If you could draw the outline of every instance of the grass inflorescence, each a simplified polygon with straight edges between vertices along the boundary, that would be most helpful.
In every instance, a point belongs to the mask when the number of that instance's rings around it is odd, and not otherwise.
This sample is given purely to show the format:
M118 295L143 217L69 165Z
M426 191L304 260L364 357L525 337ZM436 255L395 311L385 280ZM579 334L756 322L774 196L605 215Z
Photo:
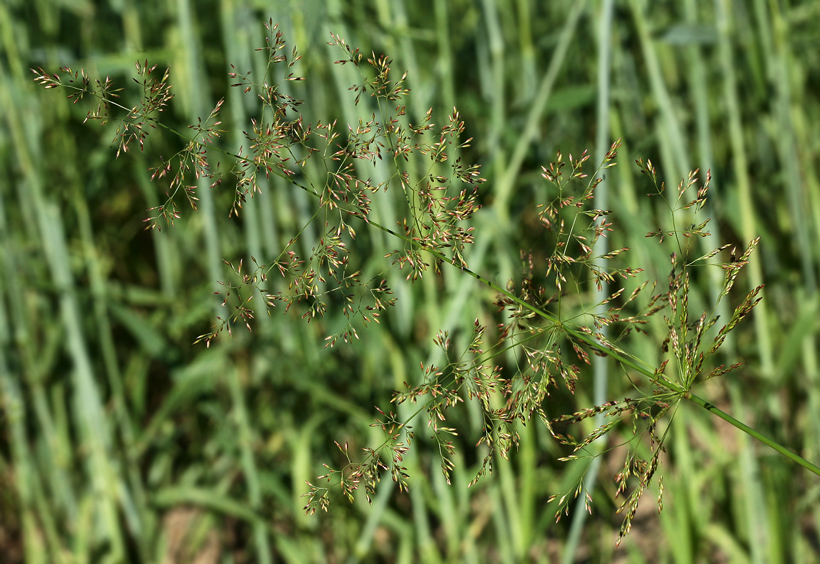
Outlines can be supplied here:
M793 471L794 462L816 472L815 300L813 108L807 92L811 54L798 48L810 11L804 6L675 5L647 12L639 3L548 5L491 1L478 4L437 3L431 11L393 1L358 4L355 13L332 1L318 20L277 5L267 12L242 2L224 2L206 19L185 1L147 13L135 6L91 13L62 6L30 22L21 10L0 11L6 57L0 65L0 100L9 108L0 124L0 154L9 156L10 183L0 179L3 284L0 380L6 447L0 454L11 494L0 507L9 560L211 561L215 559L300 562L357 558L372 561L615 561L621 559L812 561L814 473ZM47 91L33 88L29 66Z
M626 246L595 256L593 248L614 229L610 212L590 206L604 171L614 165L621 142L614 143L593 175L583 172L590 155L563 157L542 168L546 198L536 206L548 253L540 260L522 253L523 275L505 286L469 269L464 251L474 240L471 218L478 209L479 186L484 182L477 165L464 164L460 151L470 146L458 110L451 112L442 128L434 126L431 108L419 125L408 122L403 101L411 91L391 75L392 60L384 55L367 57L334 34L330 44L344 54L337 64L351 64L361 72L362 81L352 86L357 106L366 95L375 101L372 118L340 133L337 122L306 124L300 112L304 101L280 91L285 82L305 80L290 71L301 57L295 48L288 52L282 32L271 21L267 25L265 74L257 80L251 72L230 72L233 84L262 102L245 135L249 154L216 148L237 161L230 171L236 191L230 215L238 215L247 198L261 192L259 177L281 176L316 199L315 212L269 265L254 259L250 274L226 261L238 283L223 282L222 307L231 312L197 340L209 344L239 320L252 331L250 301L261 293L266 307L297 307L309 322L340 302L347 324L325 338L328 346L358 338L357 327L379 321L382 312L395 303L385 275L393 267L406 271L405 284L422 280L431 264L438 275L448 265L498 291L497 342L485 346L486 326L475 320L465 350L455 350L446 331L433 340L448 363L423 366L419 383L395 394L393 403L420 403L441 460L441 470L450 484L457 428L446 426L448 411L465 401L477 402L484 430L476 445L486 452L471 485L491 471L496 456L506 459L519 444L519 427L538 417L556 440L573 451L559 460L575 460L627 418L635 439L648 438L651 456L641 459L632 440L616 481L618 494L627 495L617 511L625 515L618 539L629 532L642 495L659 470L669 425L680 401L693 399L692 389L702 381L736 370L742 363L714 366L709 362L738 323L760 302L761 285L749 292L711 341L706 337L718 321L717 305L693 318L689 301L692 269L728 249L728 244L694 258L693 237L708 237L707 220L695 219L706 203L710 178L699 188L694 170L670 199L651 161L636 161L654 185L654 194L668 202L671 227L652 230L646 236L673 243L667 290L641 299L646 281L623 298L629 280L642 274L643 268L622 265L629 250ZM351 502L360 485L371 502L384 469L403 490L408 488L409 475L403 461L415 435L410 422L380 410L376 424L386 438L377 448L365 447L361 459L337 442L346 464L320 477L328 486L309 485L307 513L328 509L330 488L337 487ZM161 123L153 114L164 109L171 97L168 70L159 78L148 78L157 66L136 65L143 87L143 102L130 110L113 101L116 95L110 80L91 82L85 72L62 67L63 77L34 69L35 81L47 88L68 88L75 103L88 96L99 101L86 118L108 123L110 105L127 111L116 132L117 158L135 142L143 149L148 127ZM218 116L224 101L220 100L207 118L196 125L183 150L153 169L152 181L170 177L166 203L151 209L150 228L180 218L175 198L181 189L195 210L197 185L186 185L186 178L213 178L212 188L220 185L225 175L212 169L209 149L220 136ZM639 395L556 416L546 414L559 381L571 394L583 383L581 366L590 364L590 353L616 359ZM351 257L349 245L360 233L376 229L391 235L399 246L385 257L385 268L364 281L350 263L365 263L368 257ZM650 316L663 312L668 333L661 344L668 357L656 367L627 352L631 338L658 338L645 329ZM406 204L395 229L372 220L372 199L387 193ZM718 266L727 273L717 302L728 295L742 267L748 264L759 237L738 257ZM601 415L607 420L580 439L557 430ZM313 223L320 237L307 257L292 250L302 233ZM359 160L372 165L387 160L388 176L379 182L360 174ZM618 288L598 304L585 304L590 288L604 288ZM495 359L503 354L519 357L524 363L505 373ZM289 283L285 291L271 292L263 287L275 273ZM559 499L556 518L569 511L570 491ZM273 81L280 63L286 69L278 83ZM803 460L803 465L819 475L819 469ZM630 475L638 478L628 495ZM666 373L671 359L674 374Z

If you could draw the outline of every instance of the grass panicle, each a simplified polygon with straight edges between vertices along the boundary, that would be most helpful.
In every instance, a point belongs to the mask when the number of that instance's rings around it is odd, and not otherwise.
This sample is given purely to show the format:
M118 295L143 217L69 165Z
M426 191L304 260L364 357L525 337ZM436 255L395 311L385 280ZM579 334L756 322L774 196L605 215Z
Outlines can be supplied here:
M0 504L0 536L6 561L316 561L429 562L815 561L818 518L814 488L820 428L817 377L817 202L815 58L809 44L817 11L805 0L788 5L685 2L649 8L641 2L536 3L520 0L435 3L435 9L399 0L259 4L221 0L204 12L187 0L150 8L131 2L99 10L47 1L0 10L0 103L7 110L0 120L0 296L1 479L8 493Z
M315 212L269 265L254 259L249 273L223 259L237 282L221 282L222 307L232 312L196 340L207 345L239 321L252 331L252 298L261 294L268 312L279 303L299 309L306 320L324 317L329 308L341 303L346 325L326 337L326 347L359 338L357 327L379 322L381 312L396 303L385 276L393 267L406 272L404 283L421 281L430 266L441 276L447 265L488 285L499 294L495 302L502 322L496 326L497 342L485 345L486 325L475 319L467 346L455 348L446 330L433 339L446 363L421 366L420 383L395 394L392 402L421 404L406 420L380 410L375 425L385 439L377 448L364 447L362 459L352 455L348 444L336 443L346 464L318 478L328 486L309 485L306 513L328 509L332 486L352 502L360 486L371 504L383 471L405 491L409 485L408 468L402 464L416 434L409 422L424 411L446 483L451 484L458 427L445 426L451 409L466 401L475 401L484 429L476 445L487 452L470 485L493 470L493 461L520 447L520 426L539 418L558 443L572 449L563 461L604 455L589 448L627 420L632 422L632 434L622 470L615 476L616 496L626 496L616 512L625 514L617 542L630 531L641 498L658 471L670 425L681 400L692 400L692 389L704 381L739 368L741 364L711 364L730 332L759 304L762 285L749 292L709 344L706 336L718 322L717 305L693 317L690 301L692 270L729 249L727 244L696 258L693 239L709 236L706 221L695 219L707 202L710 173L698 188L698 170L691 172L670 197L651 160L636 162L668 209L672 227L655 229L645 236L673 248L667 292L639 299L649 280L622 297L627 286L645 269L621 265L630 248L622 247L596 255L594 250L614 229L610 211L591 206L605 170L615 166L620 141L613 144L592 176L583 171L590 155L559 155L541 174L546 183L536 217L547 243L539 257L522 252L522 275L503 287L468 268L464 252L474 241L472 217L479 209L480 168L453 156L470 146L460 114L454 109L440 129L435 127L431 108L420 125L406 119L407 73L395 81L391 72L392 60L383 55L366 57L335 34L329 44L344 54L337 64L353 64L362 80L351 87L354 106L372 98L373 116L342 133L334 122L307 124L300 112L303 101L283 91L284 83L306 80L292 72L300 57L296 49L288 50L282 31L271 20L267 25L265 74L257 79L251 71L229 73L232 84L262 103L245 134L249 155L218 147L221 99L203 122L199 120L182 151L152 170L152 181L170 177L166 204L151 209L150 228L180 218L174 200L181 189L195 210L197 184L186 185L186 177L211 179L211 189L220 185L224 175L211 167L210 149L234 159L235 198L229 216L238 215L247 197L262 193L261 177L279 176L316 199ZM99 102L86 119L117 122L117 157L136 141L143 150L147 126L163 125L152 114L161 111L171 98L168 71L158 80L147 62L135 66L143 87L143 102L130 110L112 101L116 92L110 80L92 82L85 72L62 68L63 77L35 70L35 81L46 89L67 88L74 103L88 96ZM614 358L634 386L639 397L610 401L569 414L549 416L559 381L573 395L582 384L582 366L590 364L590 354ZM377 275L363 280L357 267L365 258L351 255L350 244L371 229L391 235L400 247L384 256L386 263ZM646 327L651 316L663 312L667 331L661 347L670 356L655 368L627 351L636 339L653 339ZM372 220L372 200L398 193L405 206L395 231ZM740 256L720 265L726 276L717 300L727 297L759 241L757 237ZM390 175L380 183L359 175L358 161L373 164L387 160ZM593 503L581 479L558 502L556 520L568 512L569 502L583 492L587 510ZM301 235L316 222L320 238L307 257L294 250ZM563 429L602 417L604 421L579 440ZM262 287L274 273L288 281L286 291L270 292ZM497 359L510 353L526 362L505 373ZM586 303L589 289L614 291L596 303ZM111 118L111 105L126 111L124 117ZM649 457L639 454L643 438L649 441Z

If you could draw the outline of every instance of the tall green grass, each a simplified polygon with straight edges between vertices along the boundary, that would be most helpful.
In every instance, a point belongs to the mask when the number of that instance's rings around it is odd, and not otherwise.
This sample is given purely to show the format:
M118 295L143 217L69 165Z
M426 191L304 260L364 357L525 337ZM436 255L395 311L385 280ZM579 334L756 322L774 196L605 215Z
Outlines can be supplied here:
M759 255L738 285L766 285L766 299L734 337L726 360L744 359L745 368L704 386L700 395L816 463L820 449L820 398L816 363L818 226L816 55L811 46L816 9L810 1L786 7L757 1L747 8L721 0L661 6L637 0L614 6L609 43L611 103L605 115L595 110L607 82L599 80L602 4L494 0L418 3L393 0L261 4L237 0L201 4L181 0L167 3L31 4L12 2L0 6L0 156L5 174L0 177L0 387L2 398L0 548L11 562L186 562L198 556L205 562L440 562L669 561L808 562L820 560L815 541L820 523L817 480L699 410L683 408L676 415L667 452L664 513L647 512L617 549L613 478L621 459L602 457L593 513L571 535L568 518L556 523L547 496L573 487L585 465L554 462L563 453L539 424L523 428L521 448L509 462L498 460L493 475L467 489L484 455L472 448L482 428L480 415L468 407L456 417L464 430L451 487L445 484L421 418L415 422L419 440L407 462L413 477L407 495L383 481L372 503L337 504L328 515L304 516L304 483L341 459L332 441L349 442L352 450L381 441L369 424L403 382L419 383L418 364L439 362L429 344L438 329L449 329L460 346L475 318L494 324L493 292L451 273L406 287L402 271L389 274L399 302L382 323L349 346L324 349L322 338L343 322L339 315L305 324L295 312L257 310L252 334L240 328L208 348L190 344L225 312L213 294L230 275L221 260L270 262L312 214L308 197L276 176L229 221L230 189L199 182L200 212L184 209L174 228L142 232L145 210L163 200L162 184L150 183L145 169L180 149L180 139L152 130L144 154L113 160L114 126L81 125L87 108L34 86L28 67L70 65L119 82L126 107L138 100L129 74L136 59L170 67L176 96L165 117L180 131L226 97L223 141L235 151L259 108L229 86L229 62L261 76L262 23L273 18L304 57L295 70L309 80L287 92L304 100L305 119L355 124L375 111L368 101L353 107L350 68L331 65L339 55L324 44L332 31L364 51L390 54L395 74L408 69L407 115L415 122L432 106L439 125L456 104L475 140L464 156L481 161L488 178L467 263L502 284L519 274L519 249L538 251L544 241L532 236L533 204L547 188L538 173L555 154L596 150L596 134L609 127L609 137L624 139L618 166L607 173L608 202L617 225L609 247L629 246L631 261L662 281L669 272L668 255L644 234L666 218L631 162L638 157L657 162L670 188L693 167L713 170L709 247L763 237ZM395 243L375 235L361 269L372 276ZM708 304L721 283L706 270L694 280L692 303ZM382 197L374 202L374 218L391 227L399 213L396 202ZM598 399L590 384L564 400L571 410L589 407ZM609 397L630 394L619 373L610 373ZM383 164L359 171L378 180L391 173ZM635 352L649 362L661 358L658 346ZM309 230L299 251L308 253L320 234ZM511 354L497 361L511 368L518 359Z

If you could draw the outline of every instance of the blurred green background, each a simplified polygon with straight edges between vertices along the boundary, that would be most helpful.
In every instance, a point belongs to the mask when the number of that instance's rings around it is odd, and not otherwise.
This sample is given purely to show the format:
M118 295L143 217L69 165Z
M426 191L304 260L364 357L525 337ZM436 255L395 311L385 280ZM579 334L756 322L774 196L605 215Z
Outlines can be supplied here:
M461 429L453 486L446 485L420 419L417 441L407 461L412 476L409 494L383 480L372 505L334 498L330 513L304 516L306 482L342 460L333 440L358 448L380 444L373 405L388 409L391 391L420 378L419 361L429 362L435 331L471 326L476 316L493 323L493 294L470 279L428 277L413 285L402 284L404 273L389 274L399 304L351 345L324 349L324 336L342 322L338 311L307 325L298 311L259 313L252 332L238 328L208 347L191 343L211 326L220 302L213 294L230 275L222 260L272 259L313 213L314 200L278 179L246 204L240 219L229 219L231 187L200 190L200 212L184 208L176 227L144 232L145 209L160 203L165 185L150 182L147 169L182 146L171 134L153 130L144 150L114 159L115 124L82 123L90 106L34 85L30 66L54 72L63 64L118 83L125 106L137 104L132 67L137 59L170 68L175 97L164 119L178 130L206 115L223 96L224 148L236 151L258 106L229 85L230 62L241 71L263 69L254 48L264 45L264 24L270 17L303 56L295 71L308 80L288 87L291 94L304 100L304 120L353 124L371 114L368 102L352 105L353 69L332 64L341 54L327 45L332 31L363 51L389 54L396 74L408 70L408 115L417 122L431 106L437 124L457 105L475 142L466 155L483 166L482 209L475 218L476 242L466 255L471 268L502 284L519 274L519 250L536 248L535 205L547 187L539 172L559 150L577 155L588 148L597 162L614 139L624 139L616 168L607 171L607 207L615 212L610 247L629 246L631 262L664 283L669 256L644 234L657 227L656 201L643 197L651 188L634 166L635 158L652 159L670 187L694 169L712 170L710 248L763 236L761 246L739 281L742 291L766 283L765 299L726 350L726 361L744 360L744 368L698 389L700 395L814 462L820 460L820 393L817 366L817 269L820 250L820 3L728 0L539 2L532 0L429 1L73 0L4 0L0 5L0 410L0 562L501 562L820 562L820 486L817 479L703 412L687 405L676 414L664 463L665 509L659 517L650 491L631 533L618 548L613 477L624 460L619 454L603 457L592 516L572 527L575 510L557 524L548 497L572 487L585 465L555 462L563 454L541 424L522 428L522 448L474 487L466 488L482 459L474 447L482 422L469 407L454 415ZM692 307L704 309L719 288L721 273L697 277ZM568 412L593 405L592 375L584 374L575 396L561 395ZM378 260L396 244L374 235L361 250ZM630 389L613 370L608 397L622 397ZM657 360L663 334L636 355ZM309 230L299 244L308 253L319 233ZM389 202L378 213L390 218Z

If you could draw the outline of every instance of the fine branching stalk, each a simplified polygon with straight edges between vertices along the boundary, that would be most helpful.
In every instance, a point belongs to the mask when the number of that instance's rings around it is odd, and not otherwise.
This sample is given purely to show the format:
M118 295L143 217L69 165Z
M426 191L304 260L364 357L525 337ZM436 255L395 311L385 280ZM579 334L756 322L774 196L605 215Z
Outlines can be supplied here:
M707 198L710 177L698 187L696 170L673 191L666 190L650 160L636 162L670 210L671 228L656 228L646 235L670 247L670 272L665 284L638 282L644 269L621 265L629 249L620 248L595 256L596 242L615 229L608 210L595 209L591 204L603 169L615 166L620 141L613 143L594 175L583 172L588 156L557 155L556 161L542 168L544 190L536 218L547 242L546 255L521 252L522 273L518 280L500 283L470 269L464 253L475 237L469 220L480 207L480 168L461 159L471 140L463 138L465 126L457 109L437 128L431 108L420 124L410 124L401 101L409 94L402 77L393 81L390 59L383 55L367 57L333 34L329 44L343 56L336 64L356 66L362 80L351 87L356 101L372 105L372 118L357 124L306 123L299 109L303 102L283 92L282 84L304 80L292 71L300 57L295 48L288 51L281 31L270 22L263 52L268 59L265 74L259 78L232 66L229 76L237 87L261 101L258 113L245 132L247 151L220 146L219 114L223 101L186 136L164 124L158 117L172 98L168 70L160 78L146 60L136 66L142 101L131 109L117 102L118 92L109 79L92 81L84 72L63 67L58 75L35 69L35 81L47 88L66 88L75 103L89 96L97 102L85 119L119 123L115 139L118 157L137 143L141 150L151 129L161 127L184 140L184 148L152 169L152 180L168 180L165 203L149 210L147 228L160 228L181 217L177 202L181 192L196 210L196 178L212 178L212 189L225 183L234 185L234 201L228 215L239 215L246 198L260 192L260 176L277 175L315 198L315 211L272 261L262 265L253 257L250 271L226 261L234 280L223 282L223 307L231 312L196 340L208 345L238 322L252 330L254 296L262 296L268 313L278 305L299 310L308 322L339 306L348 323L325 338L327 347L359 337L357 330L379 321L382 313L396 302L385 275L396 266L409 284L446 268L456 275L469 276L495 291L498 311L494 342L488 343L488 327L474 320L465 350L458 350L447 332L439 332L433 341L446 362L421 367L420 383L395 393L392 402L419 404L415 414L404 420L381 408L374 424L384 432L384 443L356 454L337 442L347 464L320 477L321 485L310 484L305 511L327 510L332 487L350 499L361 486L370 501L384 470L405 490L409 479L402 460L415 436L411 419L424 412L448 484L455 465L452 437L460 432L447 424L448 410L467 400L478 403L484 426L477 445L486 446L486 456L471 484L490 472L496 455L506 458L519 441L518 427L540 419L555 439L572 451L560 460L596 457L586 447L626 421L633 427L623 466L615 478L624 518L618 540L628 533L640 499L658 471L667 434L680 402L688 399L819 476L819 467L738 421L692 392L698 384L736 369L741 364L715 365L715 356L728 335L760 302L761 285L742 298L728 321L718 326L717 303L709 311L693 312L689 300L692 274L696 268L710 268L709 259L729 254L729 245L695 257L693 239L710 235L697 217ZM551 394L561 386L574 393L591 353L613 359L636 393L572 413L552 413ZM368 256L358 256L353 241L373 229L389 235L396 243L375 274L362 275ZM760 241L755 239L720 266L726 275L717 302L730 297L733 285ZM402 209L396 226L382 225L370 214L374 198L388 198ZM656 367L630 354L636 339L650 339L661 347L666 358ZM300 255L296 243L312 223L320 231L318 242L308 255ZM572 489L557 497L556 519L566 513L573 498L583 491L583 477ZM605 422L580 439L570 433L571 426L599 416ZM389 177L379 183L361 172L385 162ZM661 336L650 333L650 317L661 314L667 331ZM599 303L586 304L591 289L606 287L612 292ZM211 165L212 154L220 154L233 163L225 172ZM514 351L521 363L504 373L501 360ZM269 290L276 273L287 283L277 291ZM638 454L643 439L648 439L649 457ZM658 478L658 508L662 507L663 482ZM125 113L112 118L112 108Z

